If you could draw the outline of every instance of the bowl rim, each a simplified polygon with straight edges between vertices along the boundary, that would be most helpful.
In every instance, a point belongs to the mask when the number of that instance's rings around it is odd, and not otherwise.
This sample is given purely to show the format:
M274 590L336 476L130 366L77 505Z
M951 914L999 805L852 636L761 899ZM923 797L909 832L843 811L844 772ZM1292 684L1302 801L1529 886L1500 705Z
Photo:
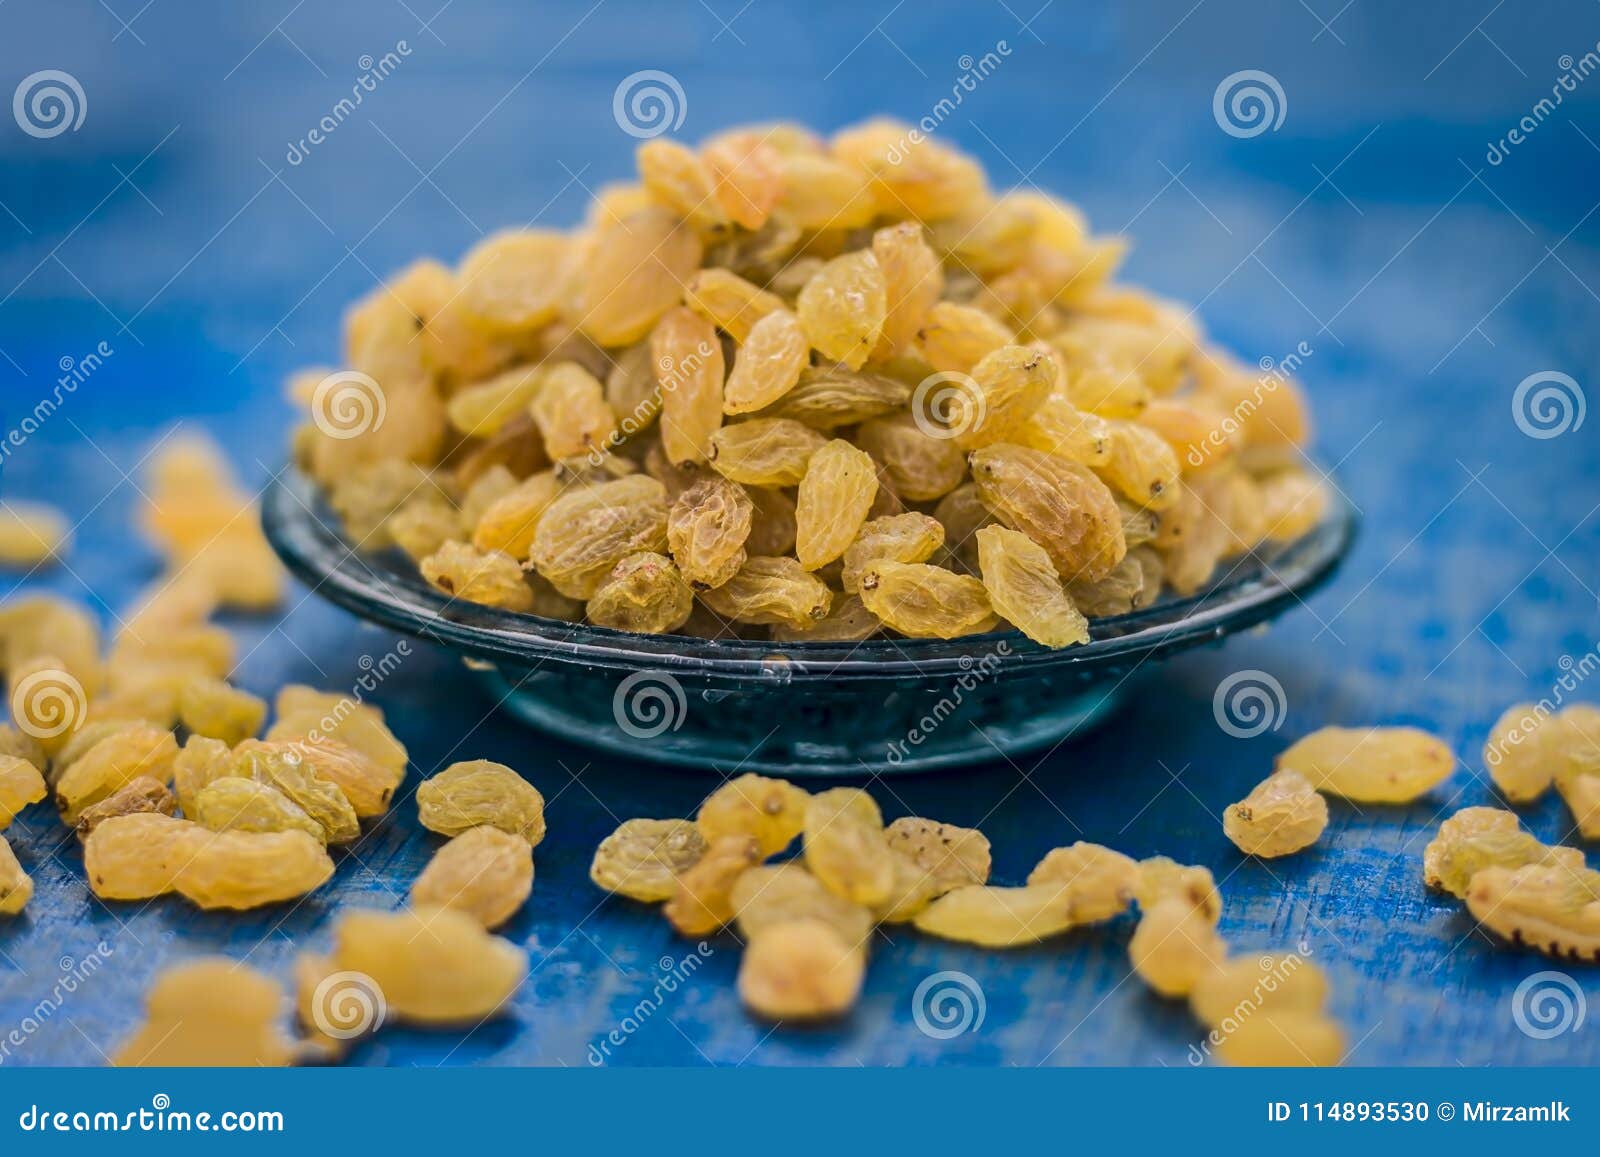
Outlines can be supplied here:
M1194 595L1168 598L1129 614L1092 619L1090 643L1054 650L1033 642L1014 629L952 639L879 638L860 642L780 642L738 639L708 640L678 635L645 635L488 607L453 598L431 587L397 549L361 553L345 538L315 483L292 465L272 477L261 499L261 521L269 542L292 573L318 595L364 619L497 663L533 668L550 662L624 671L652 670L731 678L852 680L952 675L1025 663L1033 670L1081 671L1213 641L1275 617L1329 581L1349 552L1358 527L1358 513L1336 483L1328 486L1328 505L1317 525L1293 542L1250 552L1222 565L1232 568Z

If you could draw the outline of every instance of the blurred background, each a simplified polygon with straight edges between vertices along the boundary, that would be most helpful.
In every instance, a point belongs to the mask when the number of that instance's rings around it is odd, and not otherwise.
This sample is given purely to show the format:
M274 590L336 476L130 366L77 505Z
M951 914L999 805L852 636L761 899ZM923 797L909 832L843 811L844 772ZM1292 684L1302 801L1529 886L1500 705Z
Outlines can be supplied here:
M1363 538L1338 582L1272 632L1174 663L1112 729L1035 767L979 769L973 784L1029 781L1000 818L1020 826L1041 792L1105 843L1196 858L1237 879L1227 931L1263 945L1309 939L1325 952L1359 1063L1596 1060L1593 1029L1539 1040L1516 1028L1506 1004L1538 958L1497 952L1418 884L1417 855L1441 811L1488 800L1477 750L1503 706L1547 694L1600 640L1600 417L1583 421L1600 357L1600 9L1585 0L1071 2L1067 0L924 1L362 0L214 5L195 0L12 0L0 7L0 87L17 94L0 133L0 427L14 432L47 396L53 413L3 454L3 495L57 501L80 523L70 567L31 580L111 610L157 570L130 526L141 456L179 418L215 432L256 485L281 466L293 411L281 394L289 371L336 360L342 309L417 255L453 261L487 232L513 225L571 226L600 185L629 177L637 137L655 127L617 109L636 73L657 72L676 135L693 141L736 122L791 118L828 131L878 112L920 122L980 158L997 186L1034 185L1080 203L1098 230L1132 237L1124 279L1195 305L1208 331L1250 361L1300 356L1319 426L1317 451L1363 514ZM680 1015L680 1040L662 1028L624 1058L668 1063L741 1060L1183 1063L1193 1026L1125 989L1090 957L1058 991L1051 958L1035 956L1024 981L994 979L990 1007L1068 1027L1106 1009L1063 1053L1022 1033L942 1044L892 1034L914 979L944 958L924 946L901 990L872 992L855 1027L795 1044L723 1026L712 998ZM1337 812L1329 848L1268 874L1241 864L1217 836L1215 811L1261 777L1273 750L1323 723L1418 722L1446 736L1469 766L1449 794L1392 815ZM294 677L344 684L357 630L325 606L300 600L283 623L248 624L244 683L259 691ZM1218 734L1209 709L1219 678L1245 665L1275 673L1290 703L1284 728L1246 743ZM603 920L589 945L546 934L567 970L543 973L543 998L581 992L600 1010L636 999L627 981L583 988L589 970L627 969L627 928ZM496 1037L454 1058L580 1063L589 1027L572 1026L564 1044ZM465 728L482 712L430 699L449 666L430 658L385 693ZM692 807L694 781L649 779L662 811ZM66 1029L36 1059L95 1060ZM1565 814L1553 803L1529 815L1542 838L1566 835ZM54 959L14 929L0 943L14 961ZM1537 374L1558 393L1536 413L1519 385ZM483 743L518 751L526 735L495 723ZM0 1010L27 1007L25 989L0 977ZM599 832L605 817L576 791L567 806ZM1037 834L1014 854L1021 866L1055 841ZM41 87L65 95L64 113L30 101ZM162 953L128 955L141 982ZM425 771L431 741L408 736ZM565 886L583 888L576 849ZM597 768L625 786L634 769Z

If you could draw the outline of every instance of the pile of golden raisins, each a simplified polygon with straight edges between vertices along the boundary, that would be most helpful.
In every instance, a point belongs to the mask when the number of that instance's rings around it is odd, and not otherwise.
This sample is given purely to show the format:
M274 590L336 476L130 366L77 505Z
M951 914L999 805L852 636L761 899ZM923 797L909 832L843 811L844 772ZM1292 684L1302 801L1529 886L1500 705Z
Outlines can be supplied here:
M454 268L421 260L356 305L345 318L343 369L303 371L290 390L311 412L295 438L296 457L363 548L400 548L452 599L632 632L850 642L880 635L949 638L1011 626L1050 648L1087 641L1088 620L1148 606L1164 590L1195 593L1222 563L1264 543L1293 540L1319 521L1327 496L1300 454L1310 424L1299 389L1284 374L1247 368L1204 340L1190 312L1112 280L1124 242L1090 236L1077 209L1032 190L995 194L974 160L901 124L875 119L824 139L794 124L732 129L694 148L657 137L638 148L636 182L604 188L578 229L505 231L483 241Z
M238 658L234 637L210 618L219 607L266 611L280 600L285 580L257 524L251 499L236 488L219 452L201 439L170 439L153 458L141 524L168 560L169 572L121 622L108 648L87 609L51 596L21 596L0 607L0 653L12 723L0 726L0 833L26 808L48 798L81 840L87 886L104 902L142 902L173 893L203 910L236 910L297 902L329 881L336 867L330 851L349 846L390 809L408 771L408 754L377 708L359 695L286 685L269 704L226 681ZM283 993L277 982L242 964L213 958L181 963L160 976L148 994L148 1021L115 1055L124 1064L270 1064L335 1059L358 1033L343 1031L337 1018L353 997L341 987L357 975L379 1009L360 1029L369 1032L388 1019L424 1024L477 1024L504 1006L527 972L525 953L490 933L519 910L533 888L532 848L544 837L543 797L510 767L479 760L453 764L428 780L416 792L422 826L448 838L410 887L410 908L400 912L353 911L339 914L330 955L302 954L294 968L304 1032L292 1038L279 1027ZM32 897L33 884L4 834L0 834L0 915L21 914Z
M598 846L590 876L601 889L641 902L658 903L677 933L696 939L733 925L745 944L737 984L742 1001L753 1014L778 1023L837 1018L853 1008L861 992L872 941L881 925L908 925L936 937L996 949L1036 944L1070 930L1109 922L1137 906L1141 915L1128 947L1133 971L1161 996L1188 997L1197 1016L1219 1036L1218 1053L1234 1064L1335 1064L1344 1055L1344 1034L1322 1009L1328 988L1320 970L1300 954L1269 965L1266 958L1233 959L1216 929L1223 902L1208 870L1157 857L1138 862L1107 847L1081 841L1049 852L1018 887L990 884L991 846L982 832L912 816L886 824L874 799L862 789L834 788L813 794L783 780L747 773L725 783L704 800L694 820L628 819ZM1262 969L1296 977L1293 984L1257 983ZM769 864L799 838L800 855Z

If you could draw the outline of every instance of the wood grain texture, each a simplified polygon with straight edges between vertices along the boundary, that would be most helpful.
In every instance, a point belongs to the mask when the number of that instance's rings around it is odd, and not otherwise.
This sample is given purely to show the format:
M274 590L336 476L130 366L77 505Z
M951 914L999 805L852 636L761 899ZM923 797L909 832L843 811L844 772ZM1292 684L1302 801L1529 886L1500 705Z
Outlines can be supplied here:
M335 357L334 319L344 303L416 253L459 254L483 227L578 218L586 186L624 177L631 146L609 117L616 80L636 67L670 68L689 92L691 136L749 117L786 115L831 126L878 108L922 116L958 54L1013 36L1017 53L943 132L978 153L1002 185L1045 158L1033 181L1081 200L1103 229L1133 225L1130 280L1202 306L1211 331L1250 361L1310 346L1302 372L1317 408L1320 450L1365 516L1363 538L1338 581L1270 629L1141 673L1125 709L1094 736L1044 755L871 784L889 817L920 813L987 831L999 880L1016 883L1046 850L1081 838L1208 865L1227 895L1222 931L1242 954L1304 945L1328 973L1356 1064L1594 1064L1600 1057L1594 1028L1537 1040L1516 1028L1511 998L1545 960L1489 944L1453 904L1422 891L1419 854L1443 813L1492 799L1478 754L1490 722L1510 701L1541 697L1600 640L1600 419L1548 441L1526 437L1511 420L1511 392L1529 373L1556 368L1594 386L1600 221L1592 206L1600 117L1587 89L1481 185L1463 168L1539 94L1475 37L1417 90L1385 62L1442 58L1471 25L1449 5L1422 31L1377 14L1339 24L1347 45L1307 44L1314 27L1266 33L1247 4L1207 4L1144 63L1153 27L1057 2L1036 26L1053 51L1025 41L1001 6L966 6L933 28L907 8L889 29L927 76L870 33L879 11L821 4L838 35L798 32L781 6L756 4L736 25L747 42L780 36L795 55L761 68L696 8L670 29L641 4L576 4L455 6L439 24L448 48L414 32L395 5L355 3L337 28L297 19L293 32L332 80L261 29L158 4L138 25L188 81L178 92L130 49L81 66L95 105L83 133L18 147L0 196L25 224L1 259L5 359L26 373L4 387L7 429L52 387L59 362L108 341L116 353L4 462L5 494L50 499L84 520L70 567L6 586L92 598L107 624L157 568L129 526L140 495L124 477L177 415L217 433L257 483L281 461L290 412L277 395L287 370ZM107 907L86 894L77 843L41 808L9 832L38 889L25 918L0 924L0 1064L95 1064L131 1030L148 980L171 960L218 951L285 977L295 952L326 945L331 915L344 905L397 906L437 842L418 828L410 790L455 758L495 758L521 769L551 801L532 900L505 933L527 949L533 973L507 1018L465 1035L388 1030L353 1053L357 1065L587 1065L601 1048L616 1065L1188 1065L1201 1034L1183 1007L1152 998L1126 970L1127 923L1006 955L941 944L900 929L879 936L860 1009L838 1027L774 1032L745 1018L733 994L738 944L716 936L701 955L645 908L599 895L586 879L592 848L622 817L689 815L714 778L587 754L493 716L448 656L419 647L375 695L413 756L404 798L340 863L333 883L300 905L244 915L202 915L173 900ZM1305 855L1270 865L1242 859L1221 836L1219 811L1265 775L1276 752L1319 725L1412 722L1444 736L1464 766L1430 798L1405 808L1335 806L1326 839ZM296 590L281 621L238 620L242 685L263 694L292 679L342 689L395 643ZM1218 132L1208 102L1243 26L1261 34L1260 60L1289 83L1291 108L1283 131L1244 142ZM411 34L417 54L304 164L286 170L277 155L337 99L356 54ZM1281 729L1241 741L1217 728L1211 698L1221 679L1244 668L1269 672L1286 691ZM925 1035L911 1016L918 983L946 969L970 974L985 996L983 1025L946 1041ZM1575 4L1559 23L1494 31L1531 73L1585 39ZM0 12L36 54L69 42L95 4ZM176 123L183 126L139 171L159 216L127 189L95 205ZM1541 838L1562 839L1570 826L1557 801L1526 812ZM463 141L462 136L547 48L557 55ZM657 983L695 952L692 976L656 1002ZM99 952L105 962L65 995L57 982ZM458 143L428 189L400 153L431 166ZM820 79L860 37L860 51L832 81ZM1593 1005L1600 979L1580 969L1575 979ZM295 194L267 179L264 156Z

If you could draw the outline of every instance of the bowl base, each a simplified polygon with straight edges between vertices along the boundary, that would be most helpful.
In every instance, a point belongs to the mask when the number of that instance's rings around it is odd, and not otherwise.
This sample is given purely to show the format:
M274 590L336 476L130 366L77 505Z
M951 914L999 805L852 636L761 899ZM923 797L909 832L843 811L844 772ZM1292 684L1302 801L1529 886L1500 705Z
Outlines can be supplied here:
M467 668L500 708L527 725L574 743L645 761L723 772L761 772L793 777L905 773L975 764L1038 750L1088 733L1104 721L1119 703L1125 686L1117 681L1087 686L1077 678L1034 678L1021 683L966 674L944 684L860 685L826 691L778 684L730 687L697 682L658 670L624 675L610 671L521 670L468 659Z

